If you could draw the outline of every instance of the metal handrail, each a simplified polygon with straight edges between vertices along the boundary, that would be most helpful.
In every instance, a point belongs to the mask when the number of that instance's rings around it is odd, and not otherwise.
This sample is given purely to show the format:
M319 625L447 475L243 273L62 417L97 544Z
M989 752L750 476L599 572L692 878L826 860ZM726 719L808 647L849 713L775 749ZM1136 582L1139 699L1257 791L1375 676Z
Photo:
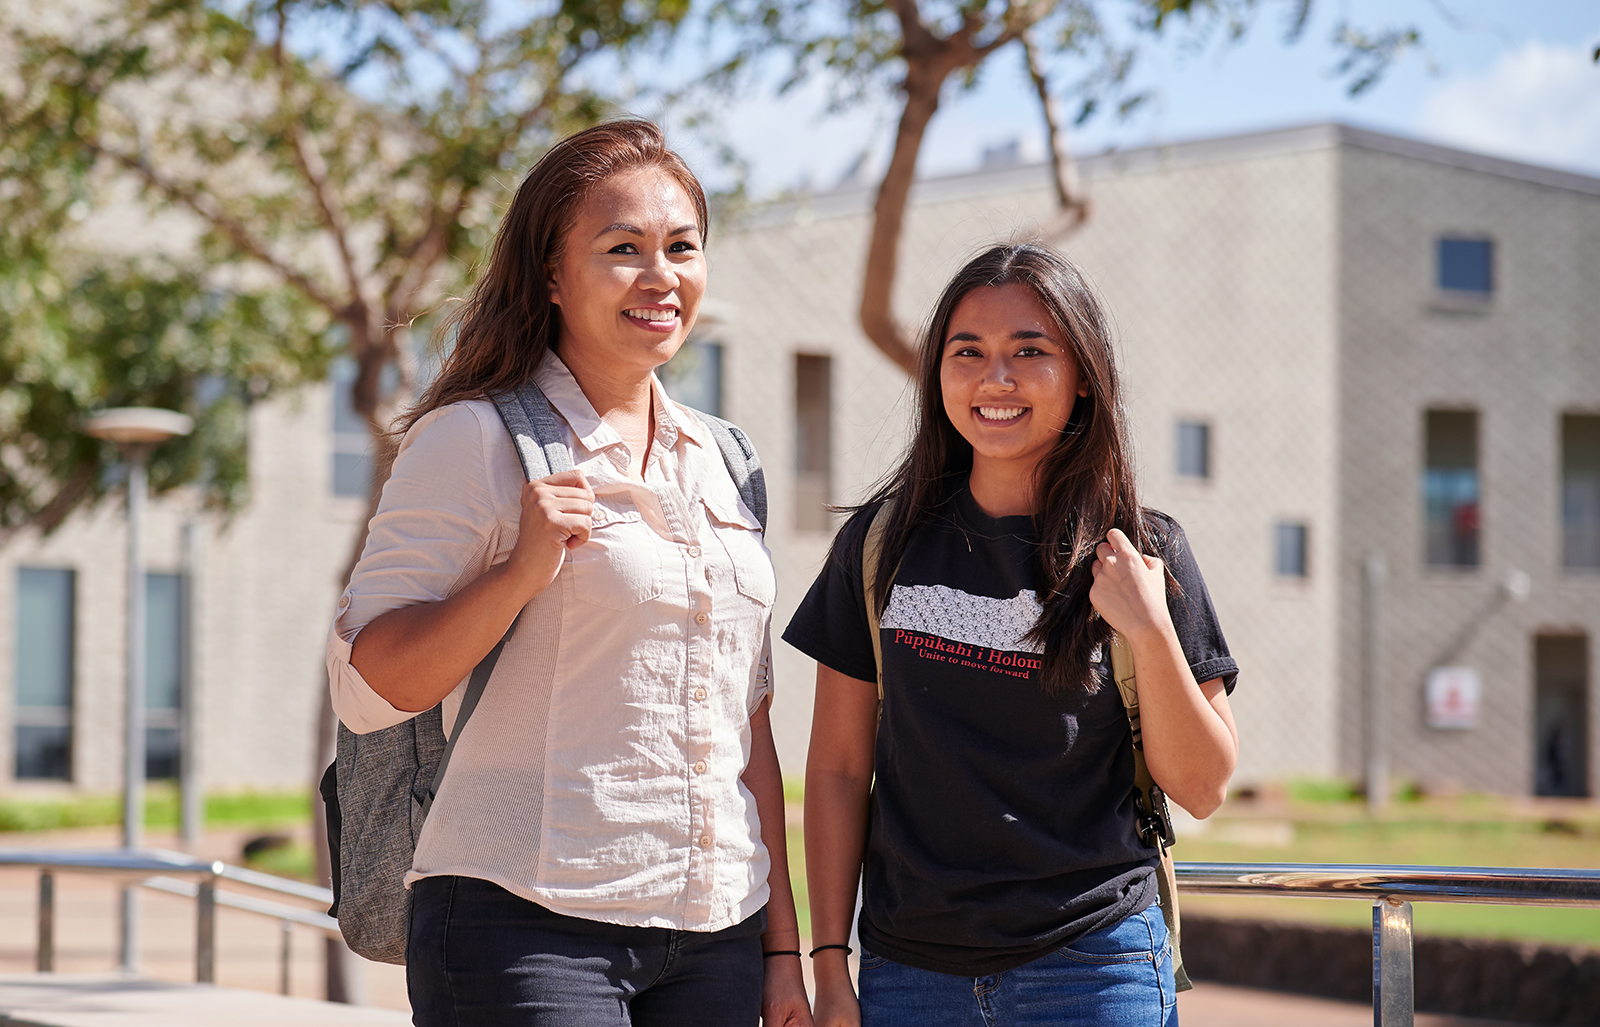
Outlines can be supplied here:
M1432 866L1176 862L1176 881L1182 893L1370 900L1374 908L1374 1027L1413 1027L1412 901L1585 907L1600 907L1600 870L1578 869L1443 867ZM288 989L289 930L294 923L336 936L338 921L319 912L217 891L217 881L226 881L322 904L332 904L331 890L216 861L204 861L168 850L0 850L0 866L36 866L40 872L38 969L52 970L54 946L54 872L61 871L122 876L155 890L197 898L197 981L210 984L215 978L215 910L218 905L276 918L284 926L282 988ZM174 878L193 875L194 882Z
M1325 898L1375 898L1395 896L1422 901L1584 907L1600 906L1600 869L1537 869L1392 865L1263 864L1176 862L1176 879L1182 891L1199 894L1260 895Z
M216 908L222 906L277 919L282 927L280 989L288 995L290 980L291 931L298 924L335 937L340 933L337 921L323 913L281 903L218 891L217 882L226 881L328 906L333 902L332 890L217 861L203 861L185 854L163 850L0 850L0 866L28 866L40 870L37 956L36 965L40 973L53 971L55 927L54 876L58 870L124 878L153 890L197 899L196 948L196 981L203 983L215 982Z
M1264 864L1176 862L1176 884L1184 893L1348 899L1367 899L1373 902L1373 995L1375 1027L1414 1027L1414 985L1412 901L1587 907L1600 907L1600 869L1531 869L1386 865Z

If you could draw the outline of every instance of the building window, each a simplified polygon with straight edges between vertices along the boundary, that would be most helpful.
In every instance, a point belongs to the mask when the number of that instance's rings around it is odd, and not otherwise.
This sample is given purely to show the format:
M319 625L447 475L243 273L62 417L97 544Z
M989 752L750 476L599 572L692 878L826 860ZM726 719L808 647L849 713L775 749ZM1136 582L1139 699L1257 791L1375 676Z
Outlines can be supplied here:
M1478 417L1475 411L1430 410L1425 413L1425 444L1424 497L1427 564L1434 566L1474 567L1479 564L1480 508L1480 486L1478 466Z
M1437 240L1437 285L1441 291L1450 294L1472 296L1487 299L1493 290L1493 245L1491 240L1478 238L1447 238Z
M1561 499L1563 538L1563 566L1572 569L1600 569L1600 415L1569 415L1561 417Z
M180 712L183 695L183 581L181 575L148 573L146 579L146 778L154 780L177 778L179 774L180 742Z
M1306 578L1308 574L1308 529L1304 523L1290 522L1279 522L1274 526L1275 572L1279 577L1294 578Z
M826 531L830 526L830 514L827 507L831 500L831 357L797 353L795 367L795 513L797 530Z
M59 569L19 568L17 574L17 611L15 701L15 778L70 780L71 772L75 623L75 571Z
M715 342L689 341L683 345L669 362L660 369L659 376L665 390L676 401L699 411L721 418L722 414L723 345Z
M1211 433L1209 424L1197 421L1180 421L1177 425L1176 451L1177 455L1176 470L1180 477L1208 480L1211 476Z

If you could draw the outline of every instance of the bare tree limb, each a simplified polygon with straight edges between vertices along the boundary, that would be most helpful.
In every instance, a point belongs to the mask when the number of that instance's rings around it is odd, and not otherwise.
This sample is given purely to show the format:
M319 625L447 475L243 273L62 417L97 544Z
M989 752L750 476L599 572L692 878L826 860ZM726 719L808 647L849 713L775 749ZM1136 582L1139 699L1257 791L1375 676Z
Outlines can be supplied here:
M224 234L243 253L272 270L312 301L342 320L347 314L349 305L341 302L306 276L273 254L236 219L229 216L206 199L197 188L187 187L166 179L142 156L115 151L101 143L92 144L93 151L108 157L174 202L190 210Z
M1028 71L1040 101L1046 125L1047 141L1053 181L1060 211L1058 216L1046 230L1047 237L1054 239L1063 238L1082 225L1090 217L1091 207L1089 199L1083 192L1061 123L1060 103L1050 89L1042 55L1031 30L1020 32L1019 38L1023 47Z

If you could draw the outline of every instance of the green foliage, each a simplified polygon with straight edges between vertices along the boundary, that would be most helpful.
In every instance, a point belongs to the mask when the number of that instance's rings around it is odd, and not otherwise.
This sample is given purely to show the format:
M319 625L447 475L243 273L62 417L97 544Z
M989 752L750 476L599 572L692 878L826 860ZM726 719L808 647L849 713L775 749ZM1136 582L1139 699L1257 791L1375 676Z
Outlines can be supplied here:
M98 500L113 483L120 457L114 446L83 435L82 422L99 409L122 406L152 406L184 411L195 418L196 432L155 449L149 464L150 486L157 493L198 479L204 483L212 506L235 508L245 496L248 403L325 371L327 356L320 318L296 296L280 288L244 294L209 290L197 275L169 265L153 267L154 274L129 261L90 266L74 279L63 281L65 270L41 269L30 275L0 271L0 437L11 441L0 452L0 529L34 523L49 530L77 503Z
M972 62L955 68L961 88L976 86L994 40L1015 38L1017 31L1028 28L1079 76L1066 89L1076 103L1080 123L1100 110L1111 109L1125 116L1149 98L1131 85L1138 54L1154 40L1182 31L1190 45L1201 45L1219 33L1228 41L1243 37L1265 7L1283 9L1285 42L1297 41L1311 18L1314 0L1049 0L1039 3L974 0L913 0L905 5L881 0L850 0L840 8L782 0L717 0L710 9L712 19L732 26L742 34L743 44L710 71L714 82L739 74L774 50L787 54L791 64L779 87L784 93L821 71L830 77L835 108L899 89L909 62L927 57L927 42L968 36L975 49ZM1419 33L1411 27L1368 31L1342 21L1335 31L1333 43L1344 53L1334 73L1350 80L1349 91L1356 94L1372 86L1401 55L1420 44ZM906 19L914 11L916 26Z
M376 433L407 395L407 332L485 252L498 208L522 170L559 136L601 118L620 97L576 78L587 61L664 45L688 12L688 0L553 0L526 6L467 0L123 0L84 8L80 17L36 18L21 6L0 13L9 70L0 90L0 322L0 530L30 524L48 529L105 491L112 454L77 434L86 413L118 404L156 405L190 412L199 422L195 436L160 448L150 470L154 489L203 479L216 506L237 504L245 480L243 424L248 401L326 373L329 328L336 325L361 371L352 396ZM402 381L392 401L375 386L385 366L400 364Z

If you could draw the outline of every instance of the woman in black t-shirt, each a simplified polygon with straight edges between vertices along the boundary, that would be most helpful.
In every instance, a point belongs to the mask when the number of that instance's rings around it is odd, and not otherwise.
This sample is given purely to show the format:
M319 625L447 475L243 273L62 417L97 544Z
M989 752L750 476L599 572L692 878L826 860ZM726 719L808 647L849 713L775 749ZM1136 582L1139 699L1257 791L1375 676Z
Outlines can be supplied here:
M973 259L944 290L923 340L918 384L919 420L910 450L884 487L848 521L784 637L820 663L806 790L806 837L819 1027L1175 1025L1175 987L1165 927L1155 901L1158 852L1139 839L1130 731L1109 668L1112 629L1123 635L1136 661L1147 766L1165 795L1199 818L1218 808L1237 759L1237 741L1227 698L1237 672L1183 533L1173 520L1139 506L1109 325L1083 276L1061 256L1038 246L1004 246ZM852 989L845 956L858 877L862 882L860 1000ZM875 517L883 534L871 597L865 594L862 548ZM883 698L880 706L867 602L879 612Z

